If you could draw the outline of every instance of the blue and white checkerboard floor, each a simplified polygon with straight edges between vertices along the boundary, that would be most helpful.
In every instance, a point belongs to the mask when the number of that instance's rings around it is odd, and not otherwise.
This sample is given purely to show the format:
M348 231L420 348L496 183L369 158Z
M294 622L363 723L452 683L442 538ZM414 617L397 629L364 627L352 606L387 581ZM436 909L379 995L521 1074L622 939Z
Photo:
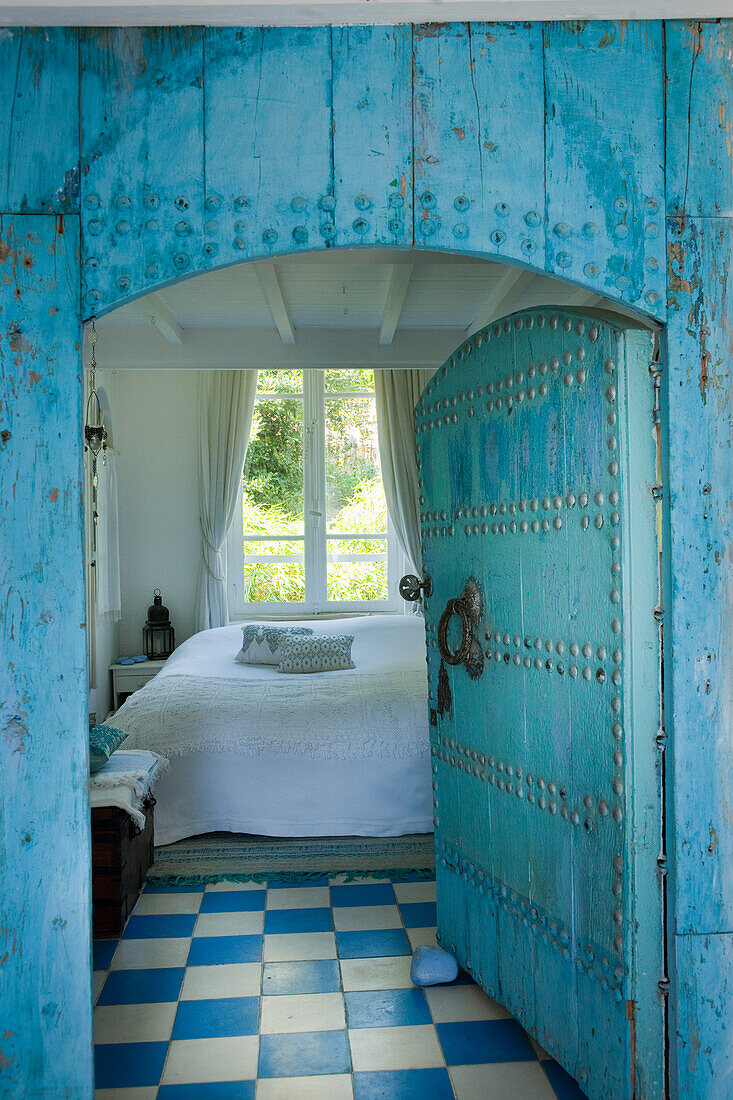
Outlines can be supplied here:
M100 1100L342 1100L444 1100L502 1100L579 1100L583 1095L564 1071L530 1040L519 1024L464 974L450 986L416 989L409 979L411 952L418 944L435 942L435 882L366 879L347 885L338 876L300 886L220 883L203 888L146 886L120 941L95 941L94 962L96 1097Z

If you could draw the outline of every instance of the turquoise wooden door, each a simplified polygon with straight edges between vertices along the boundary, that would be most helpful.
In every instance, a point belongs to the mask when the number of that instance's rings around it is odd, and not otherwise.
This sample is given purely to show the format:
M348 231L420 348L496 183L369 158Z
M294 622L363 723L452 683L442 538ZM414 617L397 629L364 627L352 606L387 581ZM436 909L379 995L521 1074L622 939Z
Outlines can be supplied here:
M658 551L655 496L654 389L649 370L653 349L652 334L552 308L516 314L476 335L454 354L427 385L415 414L425 572L433 581L425 607L430 684L439 940L492 996L504 1004L594 1099L664 1096L663 819L657 740L660 723L660 644L655 612L658 596Z

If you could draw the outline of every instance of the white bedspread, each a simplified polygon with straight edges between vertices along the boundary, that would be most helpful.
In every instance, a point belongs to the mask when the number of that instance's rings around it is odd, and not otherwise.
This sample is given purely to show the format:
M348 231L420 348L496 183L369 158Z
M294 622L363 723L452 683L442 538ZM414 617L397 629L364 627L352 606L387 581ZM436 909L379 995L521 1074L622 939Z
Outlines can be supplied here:
M171 770L157 788L156 843L163 844L197 833L219 829L273 835L395 835L432 829L427 690L423 619L417 616L374 616L309 622L315 633L352 633L355 669L307 675L283 675L274 667L238 665L233 659L241 644L241 627L233 625L192 636L175 652L158 675L127 700L111 722L128 734L125 749L149 749L171 759Z

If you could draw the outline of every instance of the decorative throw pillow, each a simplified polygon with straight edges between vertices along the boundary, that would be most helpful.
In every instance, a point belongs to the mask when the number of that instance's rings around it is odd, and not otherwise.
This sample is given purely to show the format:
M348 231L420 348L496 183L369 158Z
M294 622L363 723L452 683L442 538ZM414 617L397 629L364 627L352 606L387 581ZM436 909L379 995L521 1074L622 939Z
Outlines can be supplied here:
M90 773L94 774L106 764L112 754L122 743L126 739L127 734L117 729L99 723L91 729L89 737L90 753Z
M284 673L312 673L355 668L351 655L351 647L355 637L347 635L319 635L309 638L292 637L283 642L281 649L281 656L278 671Z
M282 643L287 638L293 636L305 636L313 634L313 629L306 627L277 627L253 624L243 627L243 642L242 647L234 659L238 664L277 665L280 660Z

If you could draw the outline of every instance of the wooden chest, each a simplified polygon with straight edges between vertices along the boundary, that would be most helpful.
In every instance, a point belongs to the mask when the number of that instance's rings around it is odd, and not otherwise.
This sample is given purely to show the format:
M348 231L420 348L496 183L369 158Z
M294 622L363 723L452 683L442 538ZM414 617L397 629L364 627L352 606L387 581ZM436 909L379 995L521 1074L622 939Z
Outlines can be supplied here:
M153 813L154 799L149 796L143 806L146 820L144 829L140 831L127 813L116 807L100 807L92 810L92 890L93 934L95 938L112 938L120 936L139 894L147 871L153 860L154 832Z

